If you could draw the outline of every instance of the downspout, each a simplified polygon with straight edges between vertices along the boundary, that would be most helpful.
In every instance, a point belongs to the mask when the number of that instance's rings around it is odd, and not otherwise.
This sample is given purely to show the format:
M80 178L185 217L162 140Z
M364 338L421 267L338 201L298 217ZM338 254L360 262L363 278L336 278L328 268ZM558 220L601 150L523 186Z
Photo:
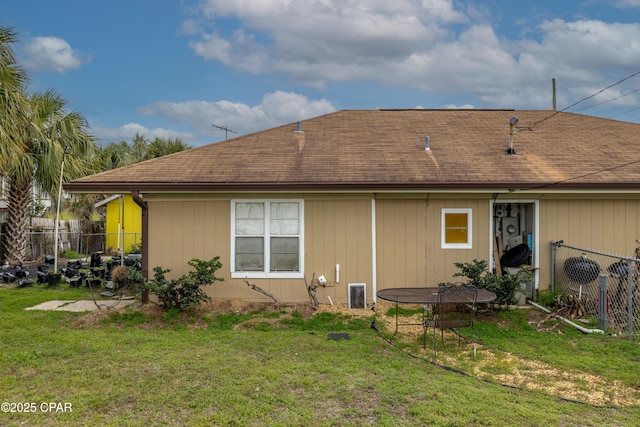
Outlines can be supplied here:
M588 329L581 326L563 317L557 315L554 316L560 319L566 323L576 328L582 332L588 334L595 333L599 333L604 334L605 332L599 329ZM533 306L547 313L552 313L549 309L537 304L532 301L528 300L528 303Z
M372 298L374 305L377 300L376 292L377 294L377 246L376 223L376 205L375 194L371 201L371 205L372 237L372 291L373 295Z
M142 266L142 274L145 279L148 280L148 240L148 210L147 203L143 200L138 191L132 191L132 199L142 209L142 239L141 248L142 258L141 262ZM148 291L143 291L141 295L141 304L148 302Z

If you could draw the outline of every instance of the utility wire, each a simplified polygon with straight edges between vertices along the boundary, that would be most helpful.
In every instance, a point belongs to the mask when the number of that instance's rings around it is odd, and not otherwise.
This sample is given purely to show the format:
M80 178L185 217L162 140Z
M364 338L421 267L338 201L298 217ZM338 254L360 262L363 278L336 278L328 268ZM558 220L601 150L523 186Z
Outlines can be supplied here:
M573 112L578 112L582 111L611 102L624 97L628 96L632 94L640 91L640 88L631 91L623 94L611 99L594 104L576 110ZM624 113L619 113L622 114Z
M538 186L532 187L525 190L534 190L549 187L563 183L582 178L598 174L603 172L607 172L611 171L628 166L640 163L640 160L635 160L623 164L617 165L607 168L602 169L584 174L564 179L553 183L545 184ZM513 191L524 190L522 189L518 189L516 190L511 190Z
M538 124L543 122L553 117L562 112L566 111L575 106L587 100L592 98L609 89L620 84L625 81L640 74L640 70L600 90L576 102L561 110L559 110L548 116L534 123L532 127L534 127Z
M634 107L634 108L618 113L609 117L609 118L613 118L630 112L640 109L640 107Z

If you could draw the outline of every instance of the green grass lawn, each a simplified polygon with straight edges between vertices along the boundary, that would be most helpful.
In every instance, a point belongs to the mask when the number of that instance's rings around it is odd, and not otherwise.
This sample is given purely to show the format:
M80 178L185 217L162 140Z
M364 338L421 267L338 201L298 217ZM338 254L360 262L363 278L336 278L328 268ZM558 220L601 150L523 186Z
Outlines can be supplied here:
M0 412L0 425L99 425L103 426L220 425L342 426L346 425L523 426L640 426L640 406L599 406L571 401L543 391L504 386L491 375L481 379L438 367L419 351L417 342L390 345L370 326L371 320L326 312L308 319L287 308L275 313L196 314L187 319L166 315L163 322L152 321L147 313L133 310L103 315L104 319L90 324L76 321L82 314L48 311L24 311L28 307L48 300L89 298L84 290L31 288L27 289L0 289L0 401L10 403L17 412ZM540 334L530 329L518 313L499 313L500 321L483 323L477 328L485 346L475 360L460 356L460 367L469 372L488 355L490 349L513 353L523 358L539 360L564 370L585 370L640 389L640 352L638 343L607 337L586 336L569 331L563 334ZM347 333L351 339L328 340L328 333Z

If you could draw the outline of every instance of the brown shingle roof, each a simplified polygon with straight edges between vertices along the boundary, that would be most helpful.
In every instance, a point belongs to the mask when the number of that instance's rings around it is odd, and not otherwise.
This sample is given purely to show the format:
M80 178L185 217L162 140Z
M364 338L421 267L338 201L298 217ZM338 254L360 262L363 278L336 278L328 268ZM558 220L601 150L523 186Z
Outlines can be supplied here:
M302 133L296 133L296 123L289 124L79 179L64 186L69 191L116 191L271 190L336 190L347 189L372 191L390 189L529 189L543 186L550 188L640 188L640 136L640 125L570 113L545 111L482 110L358 110L341 111L302 121ZM509 118L518 115L520 129L513 139L516 155L505 154L509 141ZM430 151L425 150L425 136L430 140Z

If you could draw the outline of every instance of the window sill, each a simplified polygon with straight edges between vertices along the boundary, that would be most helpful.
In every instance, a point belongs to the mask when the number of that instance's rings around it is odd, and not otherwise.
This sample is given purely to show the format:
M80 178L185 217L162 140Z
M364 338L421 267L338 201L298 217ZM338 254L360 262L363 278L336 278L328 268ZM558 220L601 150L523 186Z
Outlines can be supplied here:
M238 279L244 279L249 278L253 279L257 278L264 279L300 279L304 278L304 274L301 272L276 272L272 273L260 272L243 272L231 272L231 278Z

